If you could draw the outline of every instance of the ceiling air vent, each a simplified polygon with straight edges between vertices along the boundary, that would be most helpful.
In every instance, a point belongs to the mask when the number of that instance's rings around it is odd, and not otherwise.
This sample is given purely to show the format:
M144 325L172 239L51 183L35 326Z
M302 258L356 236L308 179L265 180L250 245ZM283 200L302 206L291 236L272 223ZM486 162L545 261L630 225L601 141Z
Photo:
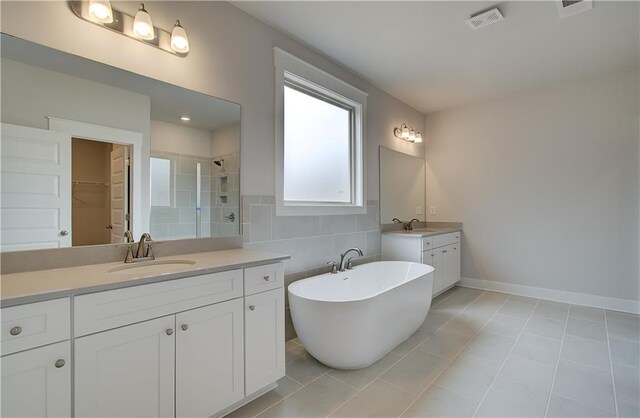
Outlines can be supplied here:
M558 9L560 17L561 18L572 16L576 14L590 10L593 8L592 0L557 0Z
M497 7L495 8L481 13L473 16L465 21L472 29L476 30L489 25L495 23L504 19L502 14Z

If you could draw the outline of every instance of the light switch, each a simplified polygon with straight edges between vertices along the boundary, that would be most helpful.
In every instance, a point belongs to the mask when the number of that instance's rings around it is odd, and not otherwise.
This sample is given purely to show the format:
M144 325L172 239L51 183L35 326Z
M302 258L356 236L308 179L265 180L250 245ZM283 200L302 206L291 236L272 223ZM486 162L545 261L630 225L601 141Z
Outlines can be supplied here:
M436 210L436 206L431 206L430 209L430 214L432 215L436 215L437 211Z

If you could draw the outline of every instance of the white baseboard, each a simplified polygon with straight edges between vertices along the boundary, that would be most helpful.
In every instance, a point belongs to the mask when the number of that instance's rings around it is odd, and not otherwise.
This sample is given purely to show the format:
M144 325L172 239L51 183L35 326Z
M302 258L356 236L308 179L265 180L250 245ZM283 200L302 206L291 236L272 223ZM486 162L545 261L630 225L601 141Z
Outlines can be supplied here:
M470 278L462 278L459 284L459 286L511 294L579 305L594 307L637 314L640 314L640 301L635 300L614 298L581 293L564 291L546 288L536 287L486 280Z

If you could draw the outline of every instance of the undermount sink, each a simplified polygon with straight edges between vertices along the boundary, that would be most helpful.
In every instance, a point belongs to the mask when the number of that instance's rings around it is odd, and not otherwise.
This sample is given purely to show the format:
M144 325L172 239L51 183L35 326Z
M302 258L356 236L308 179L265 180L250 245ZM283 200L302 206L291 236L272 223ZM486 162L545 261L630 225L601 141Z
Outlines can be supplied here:
M434 232L436 231L432 229L422 228L415 228L411 231L408 232L419 232L417 233L426 232Z
M136 263L131 263L109 269L107 272L111 273L132 270L144 270L144 272L153 272L162 273L164 269L168 266L193 265L195 264L195 261L189 260L157 260L153 261Z

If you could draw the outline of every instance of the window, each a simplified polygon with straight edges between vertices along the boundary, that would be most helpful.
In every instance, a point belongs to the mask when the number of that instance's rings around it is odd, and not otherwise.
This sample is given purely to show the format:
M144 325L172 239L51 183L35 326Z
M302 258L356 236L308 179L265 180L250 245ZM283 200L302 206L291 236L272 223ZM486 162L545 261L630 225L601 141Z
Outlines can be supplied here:
M367 94L276 48L274 53L276 65L276 129L276 215L309 215L365 213L363 146L363 123Z
M151 206L171 207L171 159L152 157L150 159L150 171L151 185L150 189L151 193Z

